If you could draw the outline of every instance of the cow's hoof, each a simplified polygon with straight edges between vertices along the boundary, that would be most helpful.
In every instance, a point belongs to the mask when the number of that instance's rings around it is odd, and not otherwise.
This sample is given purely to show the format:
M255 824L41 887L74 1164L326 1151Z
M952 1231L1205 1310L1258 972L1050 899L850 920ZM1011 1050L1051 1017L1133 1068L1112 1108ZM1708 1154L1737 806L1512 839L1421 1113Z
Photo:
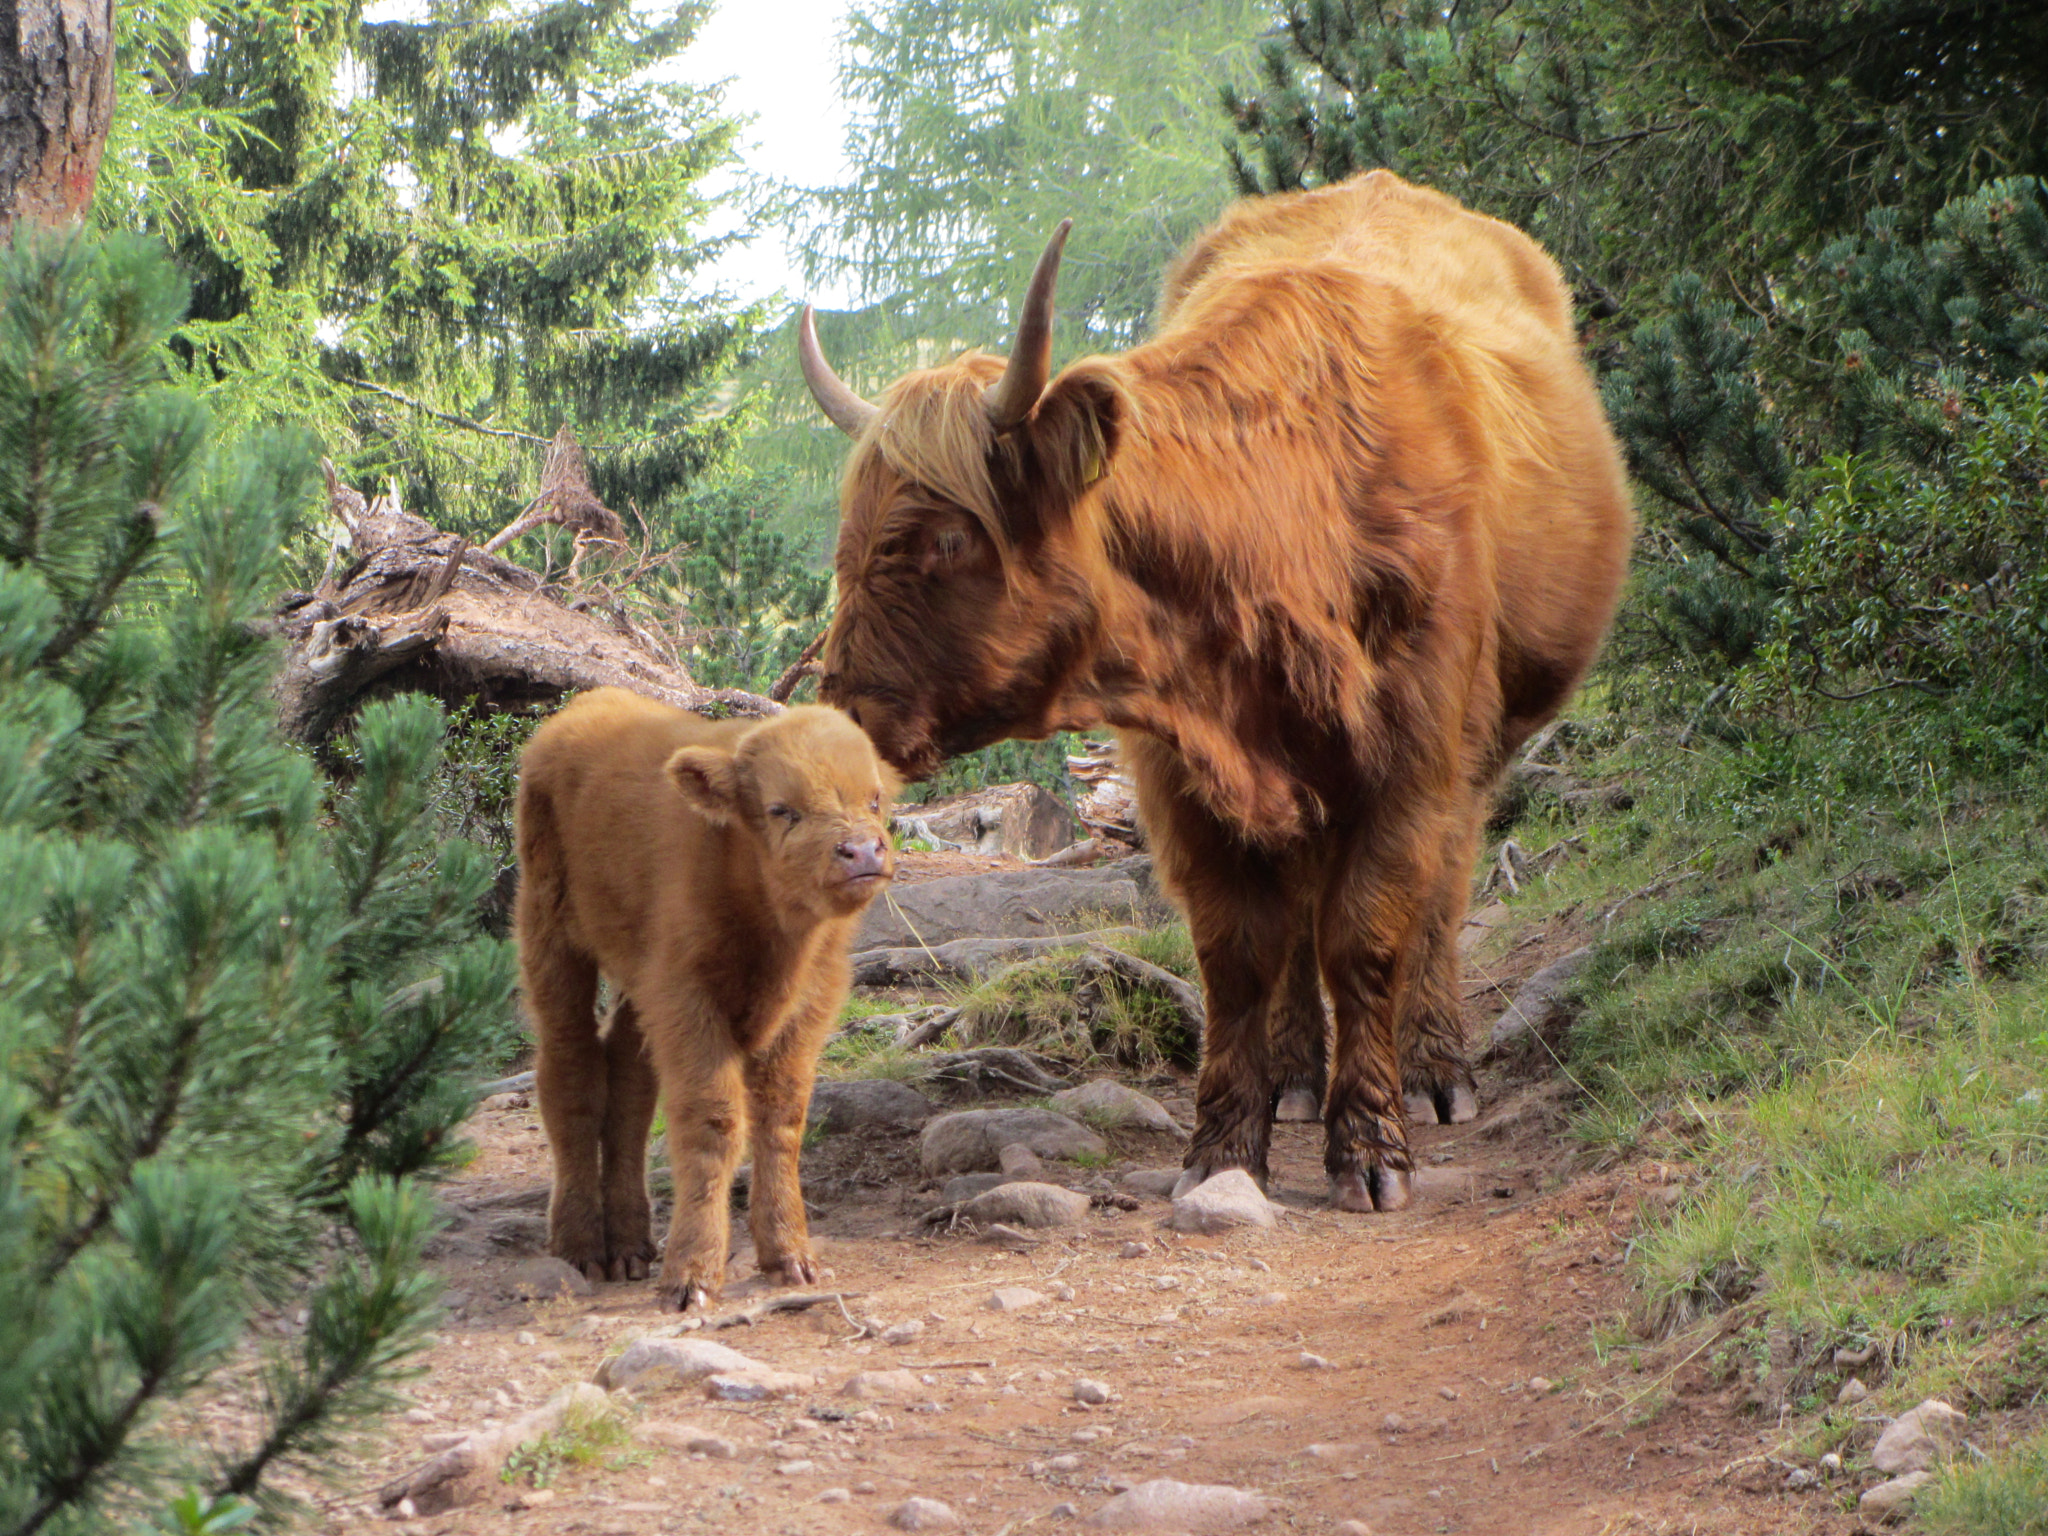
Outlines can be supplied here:
M1332 1180L1332 1199L1337 1209L1359 1213L1390 1212L1405 1208L1412 1200L1412 1175L1406 1171L1377 1167L1347 1171Z
M610 1261L605 1275L592 1278L608 1278L611 1282L642 1281L649 1275L649 1261L647 1255L635 1253L615 1257Z
M801 1285L814 1285L818 1283L819 1267L815 1259L808 1255L791 1255L772 1265L763 1266L763 1274L777 1283L794 1286Z
M686 1312L694 1308L703 1310L717 1297L719 1287L694 1274L672 1279L665 1273L657 1289L657 1302L660 1308Z
M1468 1084L1456 1083L1450 1087L1437 1089L1431 1092L1410 1092L1403 1095L1403 1110L1410 1123L1431 1124L1466 1124L1476 1119L1479 1111L1475 1093Z
M1277 1122L1294 1123L1313 1123L1321 1120L1321 1104L1317 1095L1310 1089L1297 1087L1286 1090L1279 1098L1274 1117Z

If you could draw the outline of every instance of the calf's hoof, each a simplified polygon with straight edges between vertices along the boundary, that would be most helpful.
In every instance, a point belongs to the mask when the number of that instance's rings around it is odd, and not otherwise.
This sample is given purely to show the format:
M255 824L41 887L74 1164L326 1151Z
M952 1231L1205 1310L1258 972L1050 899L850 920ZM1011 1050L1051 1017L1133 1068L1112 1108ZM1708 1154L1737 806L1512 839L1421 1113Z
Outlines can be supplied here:
M714 1273L694 1265L678 1265L672 1269L665 1265L656 1289L657 1304L662 1308L686 1312L694 1308L703 1309L719 1296L721 1286Z
M773 1282L786 1285L816 1285L819 1280L820 1266L813 1255L788 1255L779 1261L761 1265L761 1272Z
M1309 1088L1298 1087L1288 1089L1281 1094L1274 1115L1275 1121L1286 1123L1313 1123L1321 1120L1322 1111L1319 1097Z
M1352 1212L1391 1212L1405 1208L1412 1200L1412 1176L1408 1171L1374 1166L1348 1170L1332 1178L1332 1199L1337 1209Z

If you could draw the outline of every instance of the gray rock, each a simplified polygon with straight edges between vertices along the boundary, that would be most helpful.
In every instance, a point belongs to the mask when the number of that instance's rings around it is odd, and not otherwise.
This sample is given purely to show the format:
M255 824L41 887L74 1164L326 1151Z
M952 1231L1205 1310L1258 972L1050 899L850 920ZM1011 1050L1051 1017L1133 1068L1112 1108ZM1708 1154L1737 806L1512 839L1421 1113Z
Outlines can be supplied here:
M1856 1378L1852 1377L1843 1382L1835 1400L1838 1404L1849 1406L1863 1401L1871 1394L1863 1382Z
M1149 859L1133 858L1091 869L1053 870L1008 870L943 878L895 888L889 901L872 904L856 933L853 948L937 946L963 938L1037 938L1073 931L1084 917L1095 927L1106 914L1111 922L1133 922L1139 926L1167 919L1172 910L1152 884Z
M767 1366L728 1347L705 1339L643 1336L630 1341L622 1353L600 1364L593 1379L608 1390L661 1390L701 1379L717 1373L756 1374L769 1370Z
M856 951L850 958L854 984L862 987L923 986L938 981L983 979L1013 964L1052 952L1098 943L1117 944L1129 941L1139 930L1126 927L1033 938L964 938L933 945L890 946Z
M1178 1134L1180 1129L1164 1106L1151 1097L1112 1080L1102 1079L1053 1094L1049 1103L1054 1110L1106 1129L1128 1128Z
M1121 1175L1120 1182L1127 1188L1137 1193L1158 1198L1169 1198L1183 1171L1179 1166L1174 1168L1130 1170Z
M1076 1401L1086 1405L1097 1406L1109 1403L1115 1397L1112 1389L1104 1382L1084 1378L1075 1380L1071 1393Z
M1170 1224L1174 1230L1195 1233L1217 1233L1241 1227L1271 1228L1274 1224L1273 1208L1250 1174L1240 1168L1218 1173L1174 1201Z
M815 1498L815 1502L823 1504L841 1504L849 1502L852 1496L849 1489L842 1487L832 1487L821 1491Z
M864 1079L840 1082L819 1082L813 1089L808 1112L808 1124L821 1127L827 1135L870 1129L917 1129L937 1113L934 1103L902 1083L885 1079Z
M1001 1287L991 1293L985 1305L988 1309L1003 1312L1018 1312L1043 1304L1047 1298L1042 1294L1026 1287Z
M1930 1470L1941 1453L1959 1441L1968 1417L1941 1400L1929 1399L1902 1415L1884 1430L1872 1452L1872 1465L1879 1471L1891 1475Z
M926 1326L922 1320L911 1319L896 1324L884 1330L881 1337L884 1343L893 1346L905 1345L913 1342L921 1336Z
M1068 846L1077 837L1077 825L1071 812L1058 798L1036 784L1022 782L992 786L965 794L901 807L892 820L892 828L909 836L926 836L963 846L967 851L1042 861Z
M737 1455L737 1445L731 1440L690 1424L665 1421L642 1422L634 1431L636 1438L683 1452L699 1454L718 1459L731 1459Z
M817 1384L814 1377L808 1374L785 1372L761 1367L741 1374L718 1373L705 1377L707 1394L712 1400L732 1402L756 1402L805 1394L814 1390Z
M1009 1180L1043 1181L1046 1172L1042 1159L1023 1142L1015 1142L1001 1148L998 1155L1000 1170Z
M1933 1480L1933 1472L1921 1470L1898 1476L1865 1491L1858 1500L1857 1513L1867 1525L1875 1526L1904 1518L1919 1489Z
M888 1517L890 1524L896 1528L909 1531L952 1529L960 1526L960 1519L950 1507L941 1501L920 1497L912 1497L900 1504Z
M1091 1202L1088 1196L1042 1182L1005 1182L973 1198L960 1208L960 1215L984 1225L997 1222L1028 1228L1073 1226L1087 1217Z
M538 1254L544 1251L547 1241L547 1222L545 1217L521 1212L506 1212L491 1216L483 1222L483 1232L488 1241L498 1250L521 1254Z
M524 1299L543 1300L552 1299L564 1292L576 1296L592 1294L592 1284L577 1268L554 1256L541 1256L524 1261L514 1267L505 1275L501 1287L511 1295Z
M935 1177L996 1169L1003 1146L1021 1142L1041 1158L1070 1159L1079 1156L1106 1157L1108 1147L1100 1136L1068 1117L1046 1109L1026 1108L970 1110L944 1115L926 1124L921 1135L921 1160L926 1175Z
M1196 1533L1229 1530L1261 1520L1270 1512L1267 1499L1224 1485L1192 1485L1168 1479L1157 1479L1142 1483L1110 1500L1084 1523L1093 1528L1115 1530L1151 1530Z
M975 1197L1008 1181L1006 1175L999 1173L959 1174L947 1180L942 1189L941 1200L948 1204L970 1201Z
M1491 1028L1486 1055L1505 1052L1535 1033L1546 1031L1562 1021L1567 1011L1566 999L1571 981L1591 957L1594 947L1585 946L1571 952L1535 973L1525 981Z

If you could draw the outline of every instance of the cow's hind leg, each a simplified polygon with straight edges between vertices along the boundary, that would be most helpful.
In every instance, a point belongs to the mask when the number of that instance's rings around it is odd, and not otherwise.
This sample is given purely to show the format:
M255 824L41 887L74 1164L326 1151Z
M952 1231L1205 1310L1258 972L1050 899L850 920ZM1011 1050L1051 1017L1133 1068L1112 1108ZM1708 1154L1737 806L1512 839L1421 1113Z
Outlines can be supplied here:
M1328 1072L1328 1015L1323 999L1311 910L1305 905L1295 914L1287 964L1271 1002L1268 1031L1272 1043L1273 1069L1279 1087L1273 1117L1278 1122L1313 1122L1321 1119Z
M609 1278L616 1281L645 1279L655 1254L646 1176L648 1138L659 1091L653 1064L646 1051L638 1015L630 998L621 997L611 1011L604 1040L608 1086L601 1137L603 1200Z
M1461 819L1446 840L1446 849L1431 907L1425 916L1411 992L1404 1006L1404 1088L1409 1118L1446 1124L1465 1123L1477 1118L1478 1108L1474 1080L1467 1057L1459 978L1458 936L1462 927L1478 826L1476 808Z

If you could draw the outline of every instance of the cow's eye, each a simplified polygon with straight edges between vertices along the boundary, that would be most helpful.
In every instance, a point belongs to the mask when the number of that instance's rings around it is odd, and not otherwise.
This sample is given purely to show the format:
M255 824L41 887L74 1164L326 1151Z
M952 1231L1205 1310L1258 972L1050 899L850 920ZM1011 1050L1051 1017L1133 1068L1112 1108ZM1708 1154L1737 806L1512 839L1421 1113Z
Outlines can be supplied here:
M879 813L880 803L881 798L878 792L871 797L870 804L870 808L871 812Z
M788 805L779 802L769 805L766 812L770 816L784 819L792 826L798 823L801 819L800 813Z

